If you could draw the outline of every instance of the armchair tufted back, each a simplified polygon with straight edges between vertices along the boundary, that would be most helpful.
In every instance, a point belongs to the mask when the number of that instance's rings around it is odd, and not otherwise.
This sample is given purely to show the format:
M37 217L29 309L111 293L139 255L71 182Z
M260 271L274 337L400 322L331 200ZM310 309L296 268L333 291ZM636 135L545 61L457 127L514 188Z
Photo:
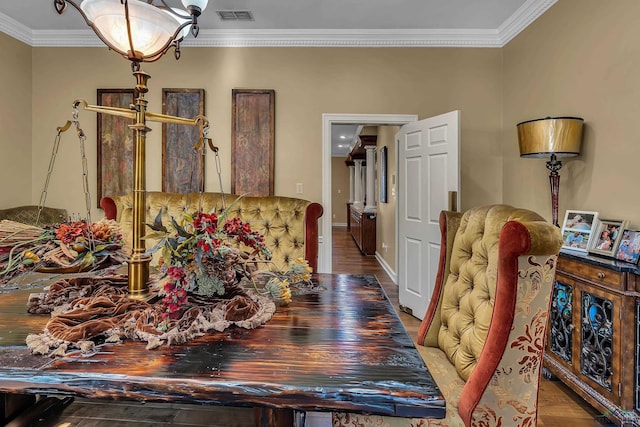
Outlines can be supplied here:
M244 196L231 207L230 215L238 217L251 225L252 229L264 235L266 243L273 253L273 260L277 266L284 267L291 261L300 258L306 258L315 271L317 267L317 220L323 214L321 205L301 199L275 196L263 197L254 197ZM172 216L179 223L186 213L191 214L198 210L209 212L215 211L219 213L223 208L222 193L201 193L179 194L160 192L146 192L146 222L151 224L161 211L163 224L170 225ZM132 233L133 203L132 195L104 198L101 202L106 216L119 222L125 234L125 239L130 242ZM240 196L226 194L224 198L227 208ZM149 239L147 245L148 249L157 243Z
M499 256L498 251L501 232L507 222L516 221L527 224L536 223L545 224L544 218L533 212L504 205L495 205L468 210L462 217L453 241L450 258L449 273L442 294L440 317L440 326L437 339L438 347L443 350L463 380L467 381L476 366L484 347L494 310L498 277ZM557 236L548 236L550 242L557 244Z

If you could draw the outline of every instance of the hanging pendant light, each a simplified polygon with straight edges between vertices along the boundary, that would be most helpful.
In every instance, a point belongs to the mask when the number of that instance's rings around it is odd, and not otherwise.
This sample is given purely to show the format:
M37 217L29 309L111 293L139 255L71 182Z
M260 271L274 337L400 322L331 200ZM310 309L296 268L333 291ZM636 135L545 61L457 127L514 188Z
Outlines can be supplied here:
M79 11L87 23L101 40L111 49L137 64L141 62L152 62L157 60L165 54L172 46L175 50L176 59L180 56L180 43L190 31L196 38L199 31L197 19L206 7L209 0L181 0L185 10L170 7L164 0L159 0L159 5L154 4L154 0L147 1L137 0L85 0L79 5L71 0L54 0L54 6L59 14L63 13L68 2Z

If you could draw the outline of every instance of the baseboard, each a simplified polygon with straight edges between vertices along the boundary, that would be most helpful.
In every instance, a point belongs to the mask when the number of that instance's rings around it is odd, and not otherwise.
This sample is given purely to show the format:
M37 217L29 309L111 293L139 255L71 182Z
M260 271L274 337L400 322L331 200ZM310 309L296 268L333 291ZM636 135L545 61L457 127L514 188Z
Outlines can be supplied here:
M334 222L333 224L332 222L332 227L336 227L345 228L347 227L347 223L340 223Z
M380 254L376 251L375 255L376 259L381 266L385 271L391 279L393 283L397 285L397 279L395 271L393 271Z

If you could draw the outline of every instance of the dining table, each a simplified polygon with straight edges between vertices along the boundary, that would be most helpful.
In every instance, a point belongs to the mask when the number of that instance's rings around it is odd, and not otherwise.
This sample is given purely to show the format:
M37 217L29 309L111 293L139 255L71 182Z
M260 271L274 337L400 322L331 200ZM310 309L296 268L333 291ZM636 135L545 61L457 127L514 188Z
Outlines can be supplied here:
M91 356L73 350L62 356L33 355L25 344L27 334L41 333L51 315L28 314L27 304L30 294L40 292L53 278L34 273L26 278L0 285L0 395L4 404L0 417L9 417L8 403L23 401L15 397L34 396L72 396L95 399L182 403L258 408L255 425L292 425L294 413L311 411L328 412L341 411L413 418L445 418L445 400L381 285L374 275L348 274L314 274L309 285L293 288L291 304L278 307L269 321L253 330L233 327L221 332L212 332L181 345L164 345L154 349L147 349L144 342L130 341L101 345Z

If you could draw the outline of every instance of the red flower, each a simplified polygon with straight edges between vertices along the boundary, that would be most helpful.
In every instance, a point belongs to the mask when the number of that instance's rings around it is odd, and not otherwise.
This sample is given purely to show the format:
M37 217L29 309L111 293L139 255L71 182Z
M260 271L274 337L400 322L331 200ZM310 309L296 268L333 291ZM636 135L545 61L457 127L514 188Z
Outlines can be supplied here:
M77 221L73 222L64 223L60 224L56 230L56 237L61 241L66 244L70 244L76 241L76 238L83 236L84 237L88 236L88 224L84 221Z

